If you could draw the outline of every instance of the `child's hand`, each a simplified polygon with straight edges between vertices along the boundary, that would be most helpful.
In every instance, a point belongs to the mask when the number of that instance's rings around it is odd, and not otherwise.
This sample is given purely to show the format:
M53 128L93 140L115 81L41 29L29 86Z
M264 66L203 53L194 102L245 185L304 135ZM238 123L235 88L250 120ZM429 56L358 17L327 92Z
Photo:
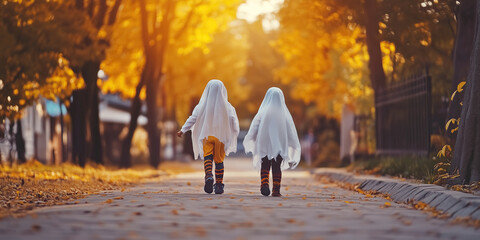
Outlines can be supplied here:
M183 133L181 130L177 132L177 136L180 137L182 137Z

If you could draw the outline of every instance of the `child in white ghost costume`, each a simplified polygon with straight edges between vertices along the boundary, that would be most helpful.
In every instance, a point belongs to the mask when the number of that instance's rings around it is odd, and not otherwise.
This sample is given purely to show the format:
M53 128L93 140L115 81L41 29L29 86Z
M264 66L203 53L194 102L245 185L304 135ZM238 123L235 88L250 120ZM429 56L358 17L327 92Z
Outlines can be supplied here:
M224 169L224 157L230 153L236 152L237 146L237 138L239 131L239 124L235 109L228 101L227 92L223 83L219 80L214 79L209 81L203 93L199 102L181 129L177 134L180 138L187 130L192 130L192 138L194 157L200 159L204 159L205 179L204 191L211 194L215 187L215 194L222 194L224 191L223 177ZM215 185L213 185L212 162L215 162Z
M279 88L273 87L268 90L258 111L252 122L249 130L243 142L245 148L245 152L251 152L253 155L253 164L256 169L261 169L261 193L266 196L270 195L269 182L269 178L270 166L272 169L273 181L272 196L281 196L280 191L282 170L290 168L293 169L299 164L301 153L301 148L296 129L291 115L285 103L285 99L282 91Z

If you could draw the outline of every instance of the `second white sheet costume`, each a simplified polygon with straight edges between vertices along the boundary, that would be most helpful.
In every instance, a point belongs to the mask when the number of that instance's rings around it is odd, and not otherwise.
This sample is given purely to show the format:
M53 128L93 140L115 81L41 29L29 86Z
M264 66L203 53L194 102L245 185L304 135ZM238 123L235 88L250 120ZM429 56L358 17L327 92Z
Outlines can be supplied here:
M301 153L301 148L296 129L291 115L285 103L285 99L282 91L279 88L273 87L268 90L258 111L252 122L249 130L243 142L246 153L251 152L253 155L253 164L256 169L261 169L262 158L266 156L270 159L275 159L279 154L283 159L281 169L284 170L289 168L293 169L299 164Z

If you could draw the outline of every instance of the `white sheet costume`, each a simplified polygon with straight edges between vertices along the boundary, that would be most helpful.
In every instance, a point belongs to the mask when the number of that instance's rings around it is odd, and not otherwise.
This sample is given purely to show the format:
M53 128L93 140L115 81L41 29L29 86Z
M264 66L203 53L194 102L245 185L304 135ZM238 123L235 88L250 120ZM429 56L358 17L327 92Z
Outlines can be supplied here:
M273 87L268 90L258 111L252 122L249 130L243 142L246 153L251 152L253 155L253 164L256 169L261 169L262 158L266 156L270 159L275 159L279 154L283 159L281 169L284 170L289 168L293 169L299 164L301 153L301 148L296 129L291 115L285 103L285 99L282 91L279 88Z
M209 81L203 93L199 102L193 111L191 116L186 121L181 130L184 133L192 128L192 140L195 159L204 159L203 146L203 140L211 136L216 137L225 147L225 154L228 155L229 153L236 152L237 146L237 138L239 131L239 125L237 115L234 107L228 102L227 92L223 83L219 80L214 79Z

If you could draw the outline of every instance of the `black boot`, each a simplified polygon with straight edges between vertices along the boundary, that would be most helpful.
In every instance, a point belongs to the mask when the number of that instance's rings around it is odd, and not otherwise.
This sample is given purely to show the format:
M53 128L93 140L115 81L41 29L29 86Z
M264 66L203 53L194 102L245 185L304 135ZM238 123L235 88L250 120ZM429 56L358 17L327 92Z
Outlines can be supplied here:
M224 193L224 184L222 183L215 183L214 186L215 190L215 194L220 194Z

